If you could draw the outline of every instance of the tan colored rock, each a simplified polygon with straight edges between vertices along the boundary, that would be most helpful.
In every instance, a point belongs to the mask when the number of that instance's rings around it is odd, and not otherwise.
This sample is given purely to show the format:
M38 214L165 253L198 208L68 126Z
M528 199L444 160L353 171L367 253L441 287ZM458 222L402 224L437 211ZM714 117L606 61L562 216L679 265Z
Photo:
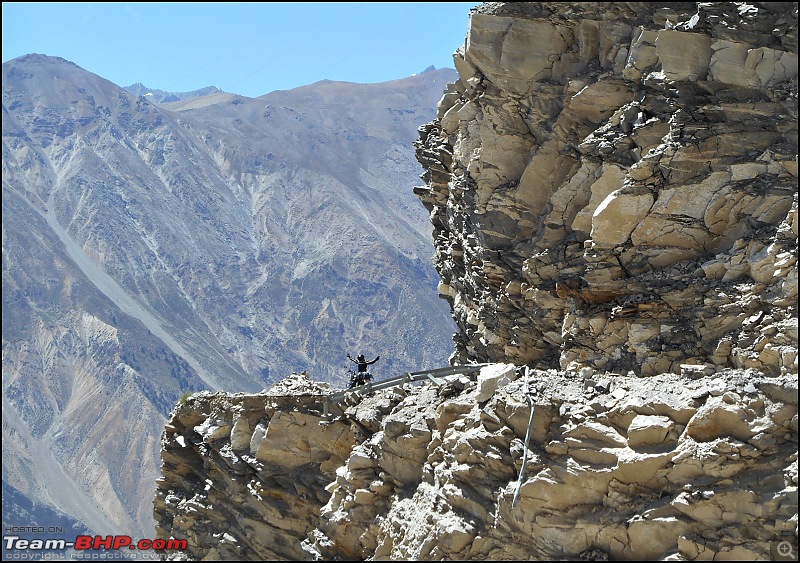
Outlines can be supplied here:
M568 156L554 154L551 149L546 148L541 150L533 157L523 173L516 191L511 194L514 200L525 206L525 208L533 213L541 212L549 196L562 181L570 176L575 167L575 160Z
M235 450L242 450L250 447L251 438L253 434L253 429L247 419L247 417L239 415L238 417L234 415L234 422L230 434L231 447Z
M641 415L637 415L632 421L628 429L628 434L627 441L629 446L633 448L640 446L655 445L664 443L670 431L675 425L674 421L665 416Z
M524 94L528 92L532 82L554 78L558 78L558 73L554 73L554 61L566 53L566 44L563 32L551 23L544 21L530 21L520 19L472 14L466 41L465 60L478 69L494 83L500 87L516 94Z
M478 389L475 401L482 402L490 398L498 388L505 386L516 378L515 366L508 364L495 364L481 369L478 379Z
M604 444L613 447L625 447L626 441L613 427L595 422L587 422L578 425L565 432L563 436L579 440L574 443L580 443L580 440L586 439Z
M747 87L756 87L760 81L755 73L753 68L746 65L749 48L748 44L723 40L714 42L711 46L713 52L710 62L709 78L722 82Z
M475 408L475 404L470 400L454 400L447 401L438 406L436 410L436 422L438 431L443 434L451 423L462 415L466 414Z
M668 80L679 81L685 80L694 81L702 80L707 76L712 52L711 48L712 40L704 34L669 30L663 30L658 32L654 42L657 54L661 63L663 73Z
M569 103L569 112L576 114L577 119L586 120L595 124L600 124L604 122L618 109L631 100L633 94L630 90L626 81L606 79L584 87L572 97Z
M656 40L659 34L658 32L639 28L634 35L629 52L628 59L623 74L626 79L638 82L644 73L656 66L659 61L656 45Z
M763 87L769 88L777 85L797 78L798 68L798 57L796 53L773 49L765 47L749 50L747 58L745 62L745 66L753 68Z
M687 434L696 441L707 442L722 436L733 436L742 440L746 440L755 435L757 426L753 422L756 414L739 406L729 405L720 397L712 397L697 412L688 423L686 429Z
M599 449L579 447L586 444L580 442L570 443L569 438L566 443L570 446L569 455L576 460L586 463L599 466L613 466L617 464L619 459L617 453L610 449L605 448Z
M203 440L207 442L230 436L231 430L231 424L223 419L214 419L210 418L205 420L202 424L194 427L194 430L203 437Z
M654 202L654 198L649 192L639 193L625 193L624 188L611 193L599 204L592 217L592 228L591 235L593 244L601 248L611 248L625 243L644 217L648 214Z
M576 231L580 231L589 235L592 228L592 218L598 206L613 192L622 188L625 180L625 171L619 167L614 165L608 165L603 167L602 175L591 186L591 197L587 205L582 208L577 214L571 225L572 229Z

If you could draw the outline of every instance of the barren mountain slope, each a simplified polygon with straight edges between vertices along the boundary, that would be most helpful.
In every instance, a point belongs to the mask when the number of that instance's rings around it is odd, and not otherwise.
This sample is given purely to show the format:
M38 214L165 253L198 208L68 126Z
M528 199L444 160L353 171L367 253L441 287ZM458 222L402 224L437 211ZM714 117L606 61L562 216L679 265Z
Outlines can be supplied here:
M303 89L296 104L292 92L279 93L280 103L236 97L179 113L137 97L63 59L32 54L3 64L3 481L33 501L65 512L99 533L119 531L149 536L159 437L166 416L181 392L206 388L255 391L298 368L320 379L346 380L345 354L361 348L382 355L378 371L391 372L446 363L452 324L436 294L428 218L410 193L421 171L410 147L418 126L431 119L451 70L434 71L404 80L368 86L323 83ZM316 91L327 92L324 108L309 106L305 99Z

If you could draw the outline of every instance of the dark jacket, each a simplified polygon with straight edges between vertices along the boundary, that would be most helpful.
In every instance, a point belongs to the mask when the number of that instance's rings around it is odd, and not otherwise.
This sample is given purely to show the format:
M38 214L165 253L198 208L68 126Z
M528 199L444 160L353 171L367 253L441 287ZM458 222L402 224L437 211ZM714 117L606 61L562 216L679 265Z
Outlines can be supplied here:
M357 369L359 373L363 373L368 371L368 366L373 364L378 361L380 357L378 355L374 360L367 362L365 357L362 353L355 360L348 355L348 359L349 359L358 365Z

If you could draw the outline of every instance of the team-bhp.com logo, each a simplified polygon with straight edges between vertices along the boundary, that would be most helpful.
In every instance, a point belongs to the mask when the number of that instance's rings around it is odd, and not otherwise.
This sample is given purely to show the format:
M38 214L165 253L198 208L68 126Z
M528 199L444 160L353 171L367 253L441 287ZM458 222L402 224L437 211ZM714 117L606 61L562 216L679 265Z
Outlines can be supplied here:
M4 535L4 546L6 550L27 551L62 551L68 549L73 549L77 551L91 550L96 551L101 549L108 550L132 550L149 551L186 550L189 545L186 539L142 539L134 542L131 536L123 535L94 536L84 535L77 535L74 541L67 541L63 539L47 539L27 538L11 535Z

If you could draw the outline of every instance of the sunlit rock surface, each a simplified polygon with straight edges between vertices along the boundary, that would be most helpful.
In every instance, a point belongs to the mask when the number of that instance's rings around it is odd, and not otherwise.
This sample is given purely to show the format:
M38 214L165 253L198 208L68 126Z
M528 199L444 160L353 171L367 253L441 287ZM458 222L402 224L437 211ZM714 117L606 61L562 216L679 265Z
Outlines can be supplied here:
M323 417L326 391L300 373L288 377L287 384L258 395L199 393L173 411L162 442L162 473L155 502L158 537L188 539L189 550L168 554L173 559L235 560L371 559L378 560L494 560L588 558L631 559L700 558L769 559L770 541L797 540L797 377L768 377L753 371L732 370L691 378L670 373L646 378L583 373L582 377L496 364L471 377L453 375L444 385L400 386L363 398L350 397ZM498 386L482 397L481 382L493 378Z
M465 46L454 55L460 79L449 87L439 105L439 119L422 130L417 156L426 168L426 185L415 190L432 215L441 295L449 301L458 325L454 361L502 361L566 369L584 366L647 375L679 371L682 363L748 368L776 374L797 372L797 6L793 4L669 3L488 3L472 16Z

